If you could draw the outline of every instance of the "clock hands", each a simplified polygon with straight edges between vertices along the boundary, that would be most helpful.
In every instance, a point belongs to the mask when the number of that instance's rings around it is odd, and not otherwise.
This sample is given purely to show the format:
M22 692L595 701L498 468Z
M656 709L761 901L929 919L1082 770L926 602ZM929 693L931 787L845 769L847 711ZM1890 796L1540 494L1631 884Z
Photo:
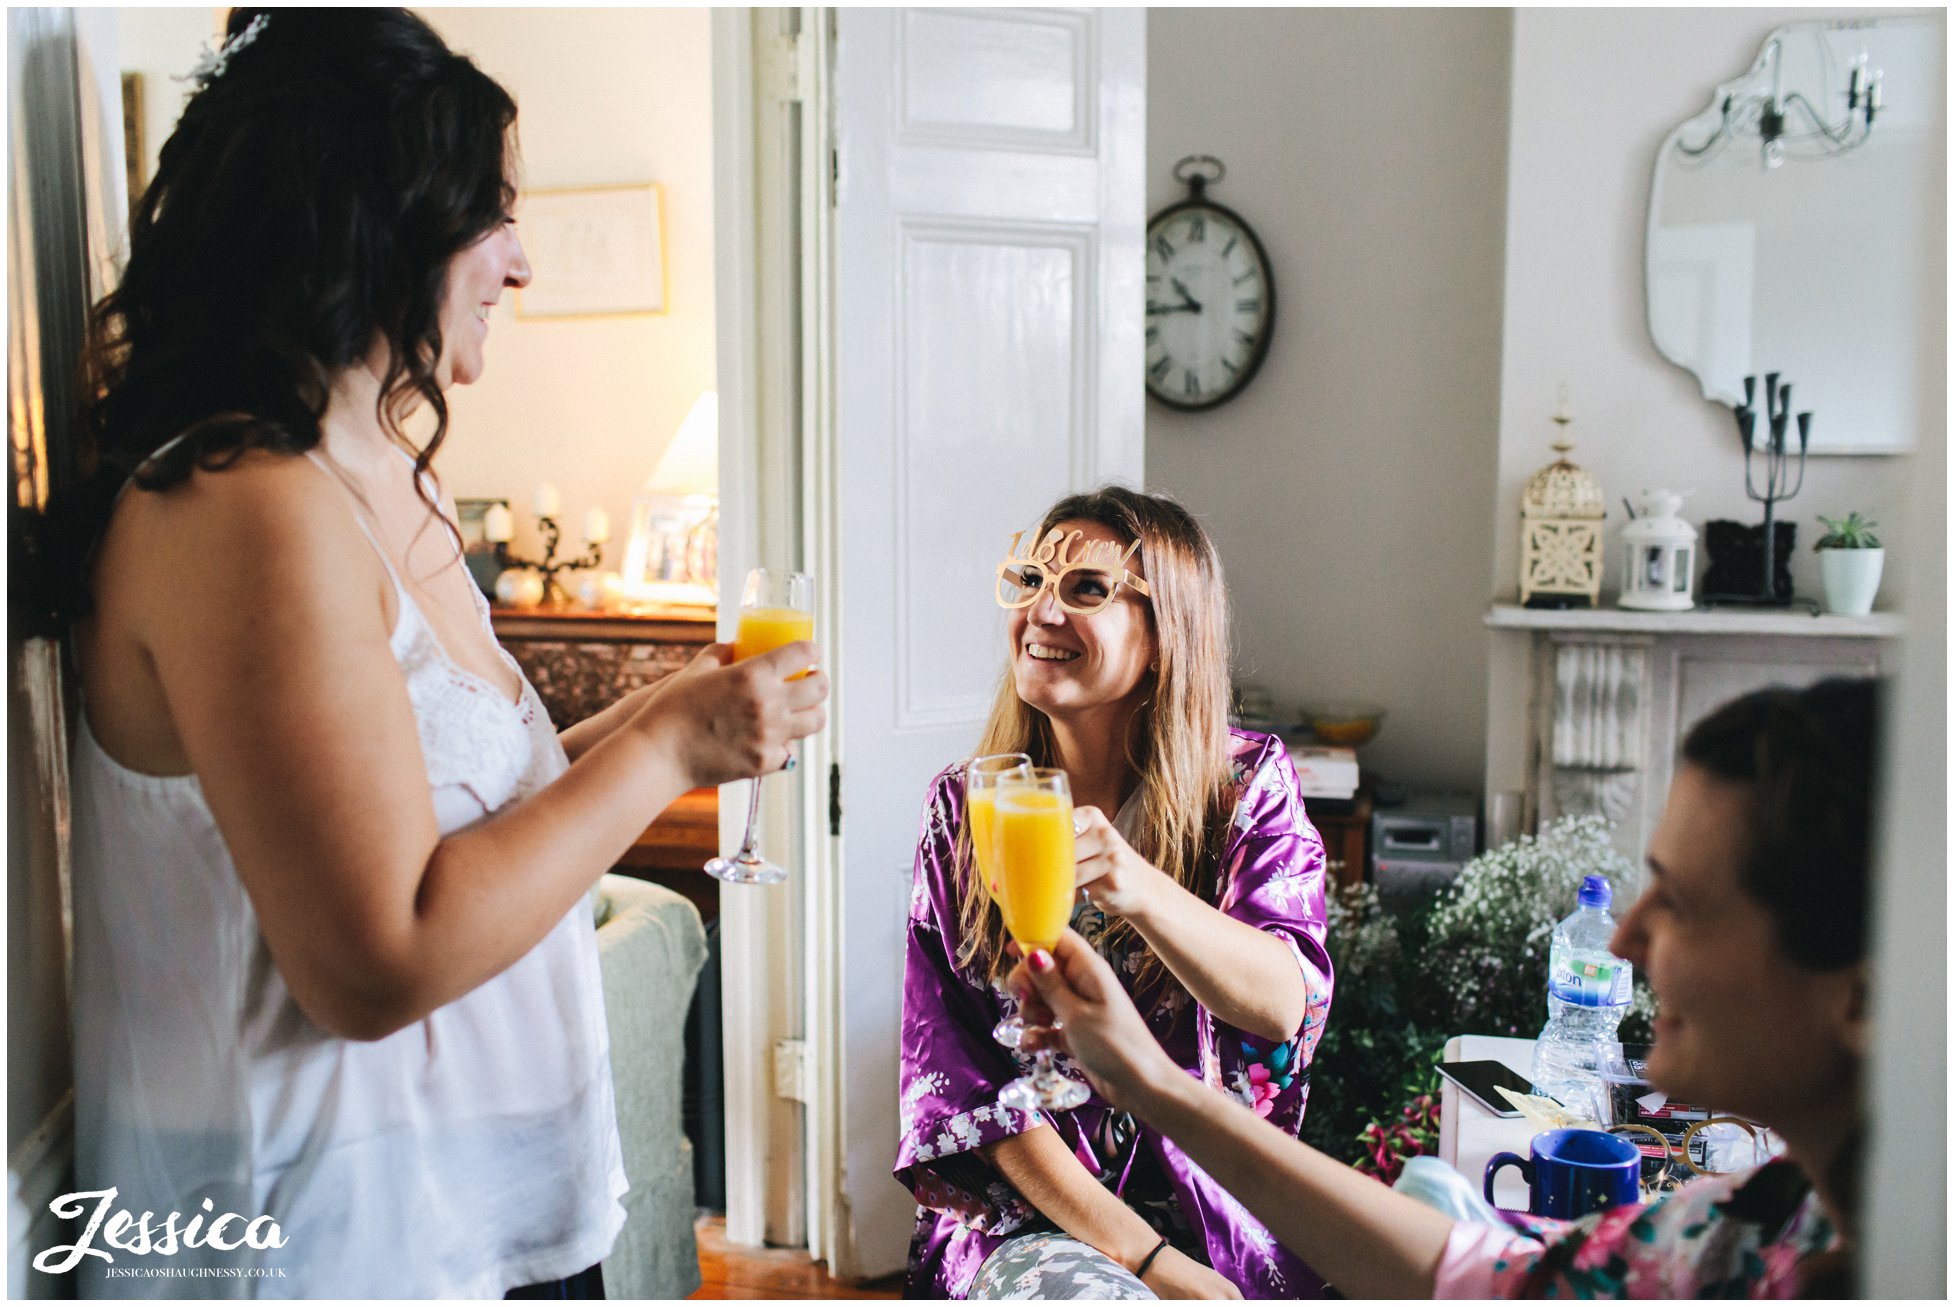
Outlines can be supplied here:
M1174 313L1199 313L1203 311L1202 305L1192 297L1182 282L1177 278L1169 278L1174 289L1181 297L1181 304L1162 304L1148 300L1146 311L1148 317Z

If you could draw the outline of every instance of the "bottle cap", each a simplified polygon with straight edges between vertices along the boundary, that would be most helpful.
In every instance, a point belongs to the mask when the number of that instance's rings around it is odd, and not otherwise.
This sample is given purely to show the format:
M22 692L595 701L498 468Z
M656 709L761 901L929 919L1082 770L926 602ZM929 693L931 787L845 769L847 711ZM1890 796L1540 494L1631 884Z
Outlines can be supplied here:
M1612 900L1612 888L1606 877L1599 875L1588 875L1584 879L1578 895L1578 900L1581 907L1590 907L1607 908Z

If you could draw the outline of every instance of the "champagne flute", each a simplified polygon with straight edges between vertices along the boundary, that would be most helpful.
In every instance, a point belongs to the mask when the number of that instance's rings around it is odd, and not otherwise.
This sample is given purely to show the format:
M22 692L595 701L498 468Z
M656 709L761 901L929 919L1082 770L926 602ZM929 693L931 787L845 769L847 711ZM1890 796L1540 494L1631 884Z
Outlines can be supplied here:
M1028 775L1031 759L1025 753L984 755L971 760L965 767L965 796L972 851L977 868L994 900L1002 904L1002 887L998 877L994 822L996 789L1001 777ZM1025 1027L1021 1015L1015 1012L998 1022L992 1032L995 1041L1008 1048L1017 1048L1021 1043Z
M1074 902L1076 871L1072 804L1067 775L1057 768L1030 768L1028 774L1006 775L999 780L995 799L998 878L1003 890L1000 903L1007 929L1023 951L1054 948L1070 920ZM1071 1110L1086 1102L1091 1092L1084 1084L1058 1073L1050 1049L1038 1050L1032 1072L1005 1085L997 1098L1001 1106L1022 1112Z
M757 656L797 641L813 638L813 581L809 574L754 567L746 577L734 647L734 662ZM758 810L762 778L755 777L752 784L744 836L740 850L733 857L717 857L705 864L704 870L721 881L737 884L774 884L786 878L786 870L762 857L756 849ZM788 767L794 762L790 751Z

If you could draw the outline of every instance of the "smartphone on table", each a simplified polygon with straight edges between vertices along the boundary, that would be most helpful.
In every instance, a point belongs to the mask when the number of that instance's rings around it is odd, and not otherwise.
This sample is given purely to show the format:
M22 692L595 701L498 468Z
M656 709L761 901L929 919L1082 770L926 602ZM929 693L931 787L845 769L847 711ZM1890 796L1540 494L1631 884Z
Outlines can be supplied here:
M1530 1078L1514 1071L1503 1063L1493 1060L1441 1061L1438 1071L1495 1116L1512 1119L1522 1116L1497 1090L1502 1086L1522 1095L1533 1094Z

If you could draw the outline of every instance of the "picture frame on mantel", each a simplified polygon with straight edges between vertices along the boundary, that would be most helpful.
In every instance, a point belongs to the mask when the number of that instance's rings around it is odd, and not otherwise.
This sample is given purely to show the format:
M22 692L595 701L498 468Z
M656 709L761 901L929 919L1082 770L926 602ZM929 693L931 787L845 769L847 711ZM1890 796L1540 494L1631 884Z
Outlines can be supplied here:
M534 279L516 292L516 317L526 320L662 314L668 310L668 296L661 188L656 182L608 186L544 189L525 192L519 211L521 237Z

